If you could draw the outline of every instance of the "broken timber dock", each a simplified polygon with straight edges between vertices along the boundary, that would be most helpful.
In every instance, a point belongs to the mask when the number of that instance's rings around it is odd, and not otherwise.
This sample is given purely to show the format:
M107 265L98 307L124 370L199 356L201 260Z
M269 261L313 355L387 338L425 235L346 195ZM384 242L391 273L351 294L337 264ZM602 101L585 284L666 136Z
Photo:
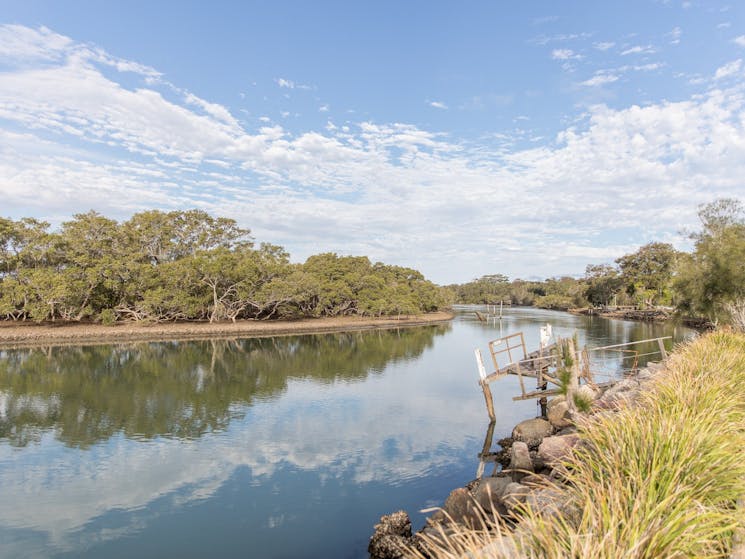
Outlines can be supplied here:
M519 332L490 341L488 346L494 367L494 371L488 375L480 349L474 350L480 377L479 383L483 391L488 414L491 421L495 420L494 404L490 386L492 382L510 374L518 376L522 394L513 397L513 400L540 398L543 405L547 396L566 392L569 402L582 384L586 384L595 389L611 386L622 379L615 375L602 382L596 382L593 363L590 356L597 354L596 361L602 361L601 352L613 352L621 354L621 360L631 360L631 367L625 370L632 373L637 370L639 357L658 354L663 361L668 355L664 343L670 336L591 348L576 349L574 339L553 338L552 327L548 324L541 328L540 348L528 354L523 333ZM632 346L656 341L660 349L640 355ZM525 378L536 380L536 390L526 390ZM548 388L549 383L553 384L556 388Z

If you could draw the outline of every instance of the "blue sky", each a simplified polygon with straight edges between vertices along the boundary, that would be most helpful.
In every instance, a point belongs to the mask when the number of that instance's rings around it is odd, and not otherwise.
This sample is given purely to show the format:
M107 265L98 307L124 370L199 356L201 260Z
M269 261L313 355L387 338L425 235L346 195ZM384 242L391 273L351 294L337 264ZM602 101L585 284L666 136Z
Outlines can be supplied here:
M667 241L682 249L690 248L681 230L696 227L697 206L720 197L745 197L745 4L738 2L349 2L25 2L0 2L0 215L41 217L55 225L89 208L121 220L140 210L199 208L235 219L259 240L283 245L297 262L324 251L369 256L372 260L415 267L437 283L463 282L487 273L504 273L513 278L581 274L588 263L608 262L651 241Z

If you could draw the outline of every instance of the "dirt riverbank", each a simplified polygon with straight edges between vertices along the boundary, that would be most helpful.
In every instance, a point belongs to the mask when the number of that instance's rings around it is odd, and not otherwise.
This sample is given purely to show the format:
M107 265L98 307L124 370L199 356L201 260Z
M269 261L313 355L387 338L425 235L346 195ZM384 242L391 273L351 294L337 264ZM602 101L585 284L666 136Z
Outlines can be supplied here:
M453 313L441 311L417 316L372 318L368 317L341 317L279 321L247 321L210 323L206 322L166 323L125 323L108 326L98 324L66 323L50 323L0 322L0 347L21 347L51 345L108 343L138 341L191 340L195 339L263 337L281 335L334 332L407 327L446 322L453 318Z

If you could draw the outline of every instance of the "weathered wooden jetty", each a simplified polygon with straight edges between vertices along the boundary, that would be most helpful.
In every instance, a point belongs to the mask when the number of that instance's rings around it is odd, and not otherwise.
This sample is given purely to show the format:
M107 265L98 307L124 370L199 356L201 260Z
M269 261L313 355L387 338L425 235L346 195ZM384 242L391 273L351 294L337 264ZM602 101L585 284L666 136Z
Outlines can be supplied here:
M547 325L541 328L541 339L539 348L531 352L527 351L523 332L519 332L490 341L487 345L495 371L488 374L480 349L474 350L480 377L479 382L483 391L488 414L491 420L495 420L494 406L490 383L508 375L517 375L522 393L513 397L513 401L535 398L544 399L548 396L566 392L570 397L585 383L595 390L609 386L619 381L619 377L615 375L602 382L597 382L591 354L596 361L603 361L603 353L612 352L620 354L623 360L631 362L625 372L632 372L637 369L639 357L657 354L662 360L667 357L664 341L672 337L663 337L598 347L577 349L574 339L553 338L551 325ZM658 350L641 354L632 346L657 342ZM526 379L535 379L536 387L532 390L526 389ZM564 378L560 378L561 371L565 371ZM549 388L549 384L553 384L556 388Z
M486 304L486 313L479 311L474 311L477 318L482 322L488 322L492 320L502 319L503 313L503 307L512 305L511 301L500 300L498 306L496 303L492 304Z

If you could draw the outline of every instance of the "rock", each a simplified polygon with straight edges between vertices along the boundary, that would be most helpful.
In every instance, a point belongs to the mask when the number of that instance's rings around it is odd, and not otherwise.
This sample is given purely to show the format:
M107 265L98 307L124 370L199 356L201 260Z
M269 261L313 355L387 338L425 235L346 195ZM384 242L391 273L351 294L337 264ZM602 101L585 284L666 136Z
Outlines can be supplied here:
M649 380L653 378L654 374L649 368L646 368L639 370L636 375L635 378L640 381L645 381Z
M408 547L409 540L400 536L389 534L383 534L379 536L374 535L368 547L370 559L403 559L408 556Z
M569 415L569 408L563 396L561 397L554 398L548 402L547 407L547 412L546 412L549 423L555 428L559 429L573 425Z
M552 481L548 475L540 474L532 474L523 478L520 483L527 486L531 489L531 486L543 487L548 484L552 484Z
M539 457L537 450L530 450L530 456L533 466L534 472L539 472L544 469L545 469L546 465L542 458Z
M516 441L520 441L524 442L530 447L537 447L543 438L552 434L553 428L549 422L541 418L536 418L521 422L513 429L512 438Z
M375 531L368 546L368 551L370 555L371 559L399 559L407 556L406 551L412 535L410 518L405 511L398 511L388 515L381 516L380 523L375 525Z
M503 503L509 513L514 515L522 503L524 503L527 496L530 491L528 487L522 484L512 482L505 489L502 498Z
M623 379L607 389L603 395L603 399L604 398L616 395L620 393L632 390L638 388L639 384L636 380L628 379Z
M624 379L607 389L603 395L595 402L596 409L607 409L614 410L623 407L636 399L640 391L640 381L631 379Z
M646 368L649 371L654 374L661 371L665 369L665 365L661 363L657 362L648 362Z
M572 450L579 442L579 435L574 434L559 436L552 436L544 438L539 447L538 452L538 456L543 459L547 466L553 467L566 458L570 454Z
M578 430L576 426L572 425L564 428L556 432L555 435L558 436L566 435L570 434L574 434L578 432Z
M590 403L597 399L599 393L587 384L584 384L579 386L576 392L576 396Z
M430 518L430 523L445 525L454 523L463 524L469 526L477 525L479 522L479 508L476 503L476 500L466 488L457 488L450 493L441 510L434 513Z
M525 506L546 516L553 516L561 513L564 503L564 498L561 492L555 487L543 487L531 491L526 495L525 502Z
M512 437L507 437L497 440L497 444L506 450L510 448L512 446L513 442L513 441Z
M519 441L514 441L511 451L511 458L509 470L512 476L512 481L518 481L527 474L534 472L533 464L528 446L525 442Z
M499 476L501 477L493 477L483 478L473 492L473 496L476 502L481 506L484 511L488 513L495 510L501 514L505 511L502 501L502 497L505 490L512 482L510 477Z

